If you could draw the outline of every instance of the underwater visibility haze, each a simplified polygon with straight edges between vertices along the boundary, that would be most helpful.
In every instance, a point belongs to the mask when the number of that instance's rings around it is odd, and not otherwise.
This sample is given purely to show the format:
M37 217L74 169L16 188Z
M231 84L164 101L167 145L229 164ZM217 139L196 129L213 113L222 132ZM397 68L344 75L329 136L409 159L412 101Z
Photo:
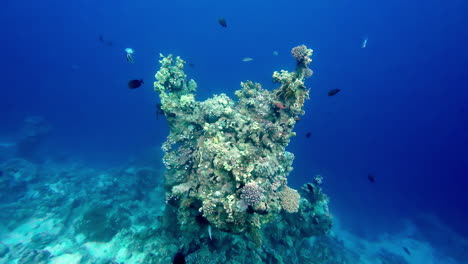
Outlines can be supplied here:
M457 264L468 263L468 53L467 1L349 1L345 0L173 1L145 0L19 1L5 0L0 11L1 48L0 145L0 263L81 264L225 263L396 264L442 263Z

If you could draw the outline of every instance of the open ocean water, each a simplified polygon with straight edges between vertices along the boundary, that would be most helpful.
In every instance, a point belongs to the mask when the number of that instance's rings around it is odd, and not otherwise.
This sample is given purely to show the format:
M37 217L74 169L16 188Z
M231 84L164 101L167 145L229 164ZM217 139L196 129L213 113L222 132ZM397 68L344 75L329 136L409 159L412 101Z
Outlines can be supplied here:
M180 249L183 260L157 258L175 250L156 239L172 231L160 228L166 205L162 145L169 133L169 127L153 87L160 54L179 56L186 61L184 72L198 83L196 100L204 100L215 94L224 93L233 98L241 83L251 79L271 91L279 86L271 81L273 71L295 69L291 48L304 44L314 51L310 67L314 73L305 83L311 93L287 150L295 155L293 170L288 177L288 186L297 189L318 176L323 177L322 189L329 197L333 226L327 234L309 239L311 249L320 241L329 241L320 254L311 250L308 263L317 264L432 264L468 264L468 2L460 0L392 1L306 0L208 1L114 0L44 1L4 0L0 12L1 87L0 104L0 263L83 264L219 263L214 258L204 262L187 257L194 250ZM282 260L263 259L263 263L296 263L285 256ZM213 251L210 225L210 234L202 236Z

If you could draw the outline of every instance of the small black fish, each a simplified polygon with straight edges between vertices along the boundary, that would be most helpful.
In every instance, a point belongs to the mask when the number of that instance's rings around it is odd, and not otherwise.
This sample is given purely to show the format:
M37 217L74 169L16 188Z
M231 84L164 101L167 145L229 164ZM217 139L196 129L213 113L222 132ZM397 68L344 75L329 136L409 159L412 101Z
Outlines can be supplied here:
M406 254L409 254L407 255L411 256L411 254L410 250L406 247L402 247Z
M328 92L328 96L333 96L337 94L337 93L341 91L341 89L333 89L329 91Z
M143 80L144 79L137 80L139 79L135 79L130 81L129 80L128 85L129 89L134 89L138 88L144 83Z
M226 18L220 17L218 20L218 22L221 26L225 28L227 27L227 23L225 19Z
M312 220L314 224L318 225L320 222L318 218L319 217L313 217Z
M180 252L178 252L175 256L173 260L173 264L184 264L186 263L185 256Z
M307 137L305 138L310 138L311 136L311 132L307 132L305 136Z
M373 174L369 173L368 175L368 179L371 183L375 183L375 176Z
M195 67L195 64L194 63L188 63L188 66L193 67L191 68Z

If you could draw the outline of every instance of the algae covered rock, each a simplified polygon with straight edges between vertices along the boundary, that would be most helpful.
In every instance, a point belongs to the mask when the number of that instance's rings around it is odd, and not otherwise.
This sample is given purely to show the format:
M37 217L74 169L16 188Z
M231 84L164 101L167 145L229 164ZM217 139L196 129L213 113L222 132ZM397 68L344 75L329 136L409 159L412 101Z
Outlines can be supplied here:
M131 225L131 221L127 214L119 210L113 211L110 206L100 205L96 205L86 211L82 218L76 225L77 233L81 233L86 236L87 240L95 242L107 242L111 240L122 228L126 228Z

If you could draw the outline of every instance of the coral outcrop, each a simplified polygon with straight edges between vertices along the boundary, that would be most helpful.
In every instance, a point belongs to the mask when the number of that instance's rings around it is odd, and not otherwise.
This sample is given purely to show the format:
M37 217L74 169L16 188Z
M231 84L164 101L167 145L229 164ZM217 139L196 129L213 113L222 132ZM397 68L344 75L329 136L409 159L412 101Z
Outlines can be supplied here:
M281 234L293 241L299 241L308 236L326 233L331 225L331 218L328 212L328 199L315 184L306 185L302 195L297 191L287 186L287 176L291 172L294 155L285 150L290 140L296 134L292 131L300 115L304 114L303 106L310 93L303 81L313 73L310 69L312 50L303 45L291 50L297 64L294 72L283 71L273 73L273 81L279 84L279 88L271 91L262 88L261 84L248 81L240 83L242 88L236 92L237 100L233 100L223 93L201 102L195 100L196 82L188 79L183 70L185 62L179 57L160 55L161 68L156 74L155 90L159 93L163 110L170 126L170 134L163 146L165 153L163 160L167 170L165 174L166 206L165 219L171 219L171 230L176 232L177 250L186 254L216 250L219 255L233 254L236 249L229 246L223 249L212 240L221 239L231 245L239 244L239 250L259 249L250 263L262 263L277 253L268 230ZM294 222L291 226L283 225L281 231L268 226L279 222ZM243 240L242 246L235 241Z

